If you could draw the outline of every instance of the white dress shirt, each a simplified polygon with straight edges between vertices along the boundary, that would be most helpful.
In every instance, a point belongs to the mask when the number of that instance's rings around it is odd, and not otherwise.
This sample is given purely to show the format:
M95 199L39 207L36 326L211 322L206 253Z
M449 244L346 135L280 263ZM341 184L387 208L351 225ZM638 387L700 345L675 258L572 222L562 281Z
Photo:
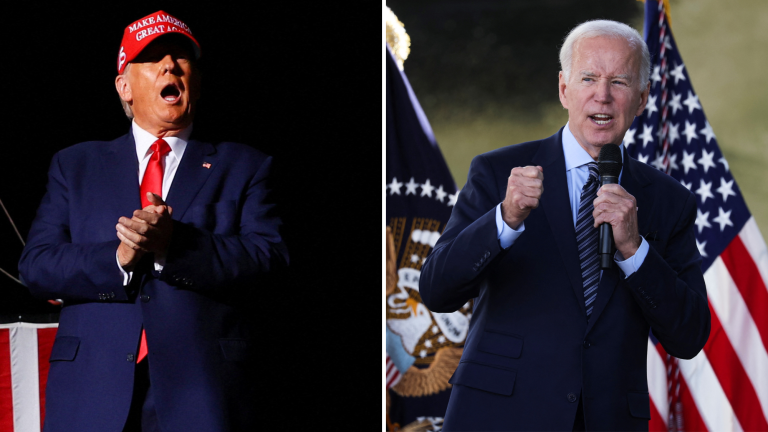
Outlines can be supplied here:
M165 199L171 186L180 162L185 150L192 131L192 125L191 125L179 132L177 136L163 138L169 146L171 150L160 159L164 169L161 198ZM137 158L139 162L138 176L137 178L140 185L152 153L151 146L158 138L140 127L133 120L132 125L132 132L135 143ZM120 265L118 259L118 265L123 275L124 281L124 285L128 285L131 279L133 272L126 272ZM162 271L164 264L164 257L156 257L154 266L156 271Z
M589 177L588 164L595 161L579 144L569 129L569 124L565 124L562 135L562 142L565 159L566 175L573 221L575 227L583 187ZM641 235L641 244L634 256L625 259L617 250L614 256L614 260L627 277L636 272L642 264L648 252L649 246L646 240ZM501 247L505 249L511 246L524 231L524 222L515 230L508 226L503 220L501 213L501 203L496 206L496 216L497 234ZM623 166L619 176L620 184L623 171ZM623 150L621 154L623 162Z

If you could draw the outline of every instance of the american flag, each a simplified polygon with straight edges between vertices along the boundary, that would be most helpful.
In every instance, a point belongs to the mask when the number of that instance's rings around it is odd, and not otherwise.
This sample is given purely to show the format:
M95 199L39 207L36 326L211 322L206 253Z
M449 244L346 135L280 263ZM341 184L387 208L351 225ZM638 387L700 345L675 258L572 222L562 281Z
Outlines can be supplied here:
M0 324L0 432L40 432L45 414L45 390L49 367L49 359L58 326L58 323L38 324L20 323Z
M386 355L385 379L386 383L385 388L387 390L398 383L401 377L401 375L394 362L387 353Z
M717 139L694 90L669 26L668 12L663 2L646 0L644 33L652 58L651 88L646 110L636 119L623 139L630 155L667 173L697 195L696 240L701 256L711 315L711 330L708 342L700 354L690 360L681 360L668 356L652 333L649 338L648 363L648 381L652 410L650 431L706 430L711 431L768 431L768 288L768 249L718 146Z

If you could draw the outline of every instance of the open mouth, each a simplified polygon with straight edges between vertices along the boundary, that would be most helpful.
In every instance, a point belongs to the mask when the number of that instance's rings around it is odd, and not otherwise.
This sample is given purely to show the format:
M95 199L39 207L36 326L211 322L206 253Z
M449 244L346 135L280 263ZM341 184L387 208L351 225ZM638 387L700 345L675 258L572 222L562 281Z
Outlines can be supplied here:
M606 125L612 122L613 121L613 117L609 115L605 114L596 114L588 117L592 120L593 124L594 123L601 126Z
M181 94L180 90L176 84L168 84L163 88L161 92L161 96L166 102L173 103L177 102L180 98Z

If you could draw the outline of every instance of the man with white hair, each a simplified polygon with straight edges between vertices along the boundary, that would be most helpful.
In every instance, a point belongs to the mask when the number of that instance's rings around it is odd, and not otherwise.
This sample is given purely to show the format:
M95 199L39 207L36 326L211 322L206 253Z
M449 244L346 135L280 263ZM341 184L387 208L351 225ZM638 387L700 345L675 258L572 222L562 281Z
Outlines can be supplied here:
M696 202L693 194L669 176L631 158L622 147L619 183L600 186L596 161L605 144L620 144L635 116L642 115L649 95L649 52L638 32L623 23L600 20L583 23L569 33L560 52L559 98L569 117L568 123L550 138L505 147L475 157L446 229L423 267L420 283L422 301L434 312L452 312L474 297L474 311L461 362L450 382L453 386L443 430L647 430L650 413L646 369L649 328L670 355L692 359L706 344L710 328L710 316L694 231ZM597 227L603 223L611 224L616 251L609 268L601 270L597 263Z

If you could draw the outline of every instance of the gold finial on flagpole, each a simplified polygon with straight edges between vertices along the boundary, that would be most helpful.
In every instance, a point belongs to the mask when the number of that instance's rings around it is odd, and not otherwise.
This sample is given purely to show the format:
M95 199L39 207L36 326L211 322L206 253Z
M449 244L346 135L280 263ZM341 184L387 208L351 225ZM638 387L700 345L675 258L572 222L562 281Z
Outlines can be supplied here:
M384 16L386 25L386 40L395 57L397 63L400 70L403 70L403 65L404 61L408 56L410 52L410 36L406 33L403 22L402 24L390 8L385 6Z

